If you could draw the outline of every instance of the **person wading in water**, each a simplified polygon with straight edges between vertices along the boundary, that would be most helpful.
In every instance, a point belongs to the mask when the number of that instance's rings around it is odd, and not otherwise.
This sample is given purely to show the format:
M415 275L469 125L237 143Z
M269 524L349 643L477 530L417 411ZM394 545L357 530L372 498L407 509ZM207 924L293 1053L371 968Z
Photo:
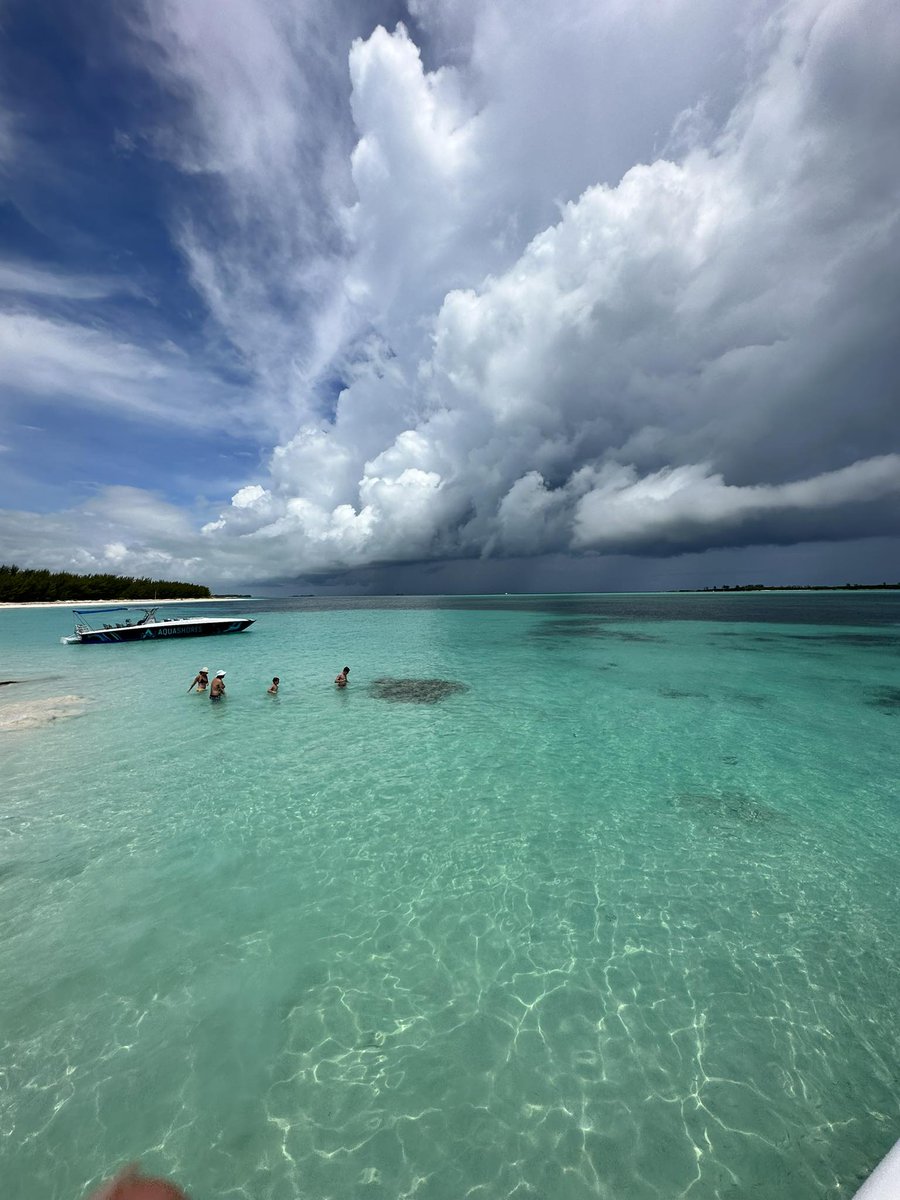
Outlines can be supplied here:
M188 689L188 693L196 686L198 693L206 690L209 684L208 674L210 668L201 668Z

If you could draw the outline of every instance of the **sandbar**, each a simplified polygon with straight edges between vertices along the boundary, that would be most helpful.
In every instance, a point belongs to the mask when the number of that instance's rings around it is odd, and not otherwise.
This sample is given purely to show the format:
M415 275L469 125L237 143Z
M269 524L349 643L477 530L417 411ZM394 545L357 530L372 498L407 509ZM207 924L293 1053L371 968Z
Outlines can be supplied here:
M63 695L0 706L0 732L7 732L38 728L57 720L80 716L85 712L83 698L77 695Z
M57 607L80 608L86 609L92 607L111 605L131 605L139 607L158 607L179 604L206 604L222 602L236 603L242 600L249 600L251 597L210 597L206 598L157 599L127 599L35 601L31 602L0 602L0 609L53 608Z

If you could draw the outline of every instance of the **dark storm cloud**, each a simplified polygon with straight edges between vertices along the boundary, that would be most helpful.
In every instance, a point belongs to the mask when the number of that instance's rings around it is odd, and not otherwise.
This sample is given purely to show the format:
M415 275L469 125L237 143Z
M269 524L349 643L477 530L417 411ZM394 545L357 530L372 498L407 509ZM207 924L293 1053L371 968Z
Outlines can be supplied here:
M244 2L148 5L130 28L129 55L179 107L179 121L141 134L176 172L180 190L167 225L216 334L241 365L234 417L281 433L269 459L199 531L198 509L171 540L149 520L155 496L130 504L133 526L104 509L104 532L84 551L102 562L108 545L129 561L168 555L173 570L202 569L217 579L319 577L408 563L427 587L426 563L496 560L566 562L589 555L672 557L717 548L823 543L896 534L899 476L895 332L900 316L899 160L894 148L900 97L900 10L885 0L796 0L783 6L632 4L569 0L549 15L541 4L410 3L408 28L393 25L397 10ZM137 409L163 403L146 381L172 362L158 346L126 353L111 344L119 389ZM30 350L19 366L19 389L58 379L78 330L50 329L56 375ZM178 383L207 414L206 372ZM86 278L44 281L45 290L100 286ZM84 395L103 392L86 371Z

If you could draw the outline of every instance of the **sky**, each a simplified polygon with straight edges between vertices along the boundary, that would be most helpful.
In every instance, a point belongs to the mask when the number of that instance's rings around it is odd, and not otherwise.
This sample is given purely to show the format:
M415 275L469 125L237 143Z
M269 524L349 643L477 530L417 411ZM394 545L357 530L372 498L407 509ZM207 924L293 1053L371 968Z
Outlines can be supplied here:
M0 560L31 567L135 574L205 583L219 591L294 593L656 590L744 583L896 582L900 577L900 8L894 0L412 0L80 0L0 0Z

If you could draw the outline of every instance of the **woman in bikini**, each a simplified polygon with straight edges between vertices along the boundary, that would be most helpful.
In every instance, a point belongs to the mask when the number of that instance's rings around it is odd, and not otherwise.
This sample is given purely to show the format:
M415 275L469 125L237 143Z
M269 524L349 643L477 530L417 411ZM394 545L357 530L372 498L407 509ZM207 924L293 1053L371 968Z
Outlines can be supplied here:
M188 689L189 693L195 686L198 692L205 692L209 683L208 676L209 668L201 668L197 675Z

